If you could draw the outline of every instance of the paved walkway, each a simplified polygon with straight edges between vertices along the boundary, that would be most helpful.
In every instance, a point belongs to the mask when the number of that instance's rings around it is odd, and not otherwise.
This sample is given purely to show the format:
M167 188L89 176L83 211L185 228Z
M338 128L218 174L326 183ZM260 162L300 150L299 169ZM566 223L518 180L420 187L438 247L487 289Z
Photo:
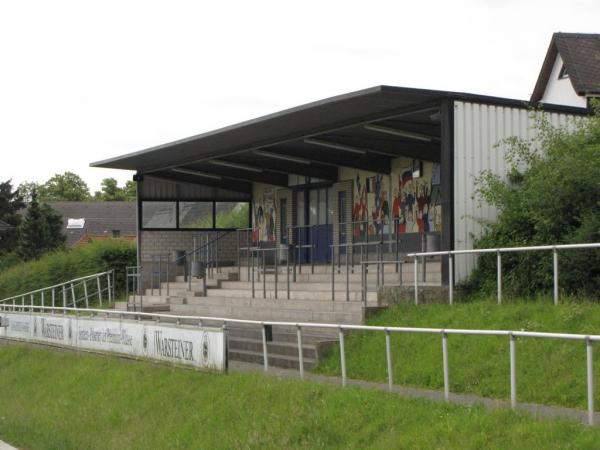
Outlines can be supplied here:
M14 447L2 441L0 441L0 450L19 450Z
M561 418L579 421L586 424L588 420L587 411L573 408L527 403L517 403L517 409L528 413L537 418L548 419ZM506 400L481 397L477 395L450 393L449 400L453 403L465 406L471 406L480 404L490 409L510 409L510 401ZM445 402L442 390L440 391L393 385L392 392L407 398L418 398L441 402ZM264 372L262 365L253 364L234 361L229 361L229 370L237 372ZM337 377L310 373L305 371L305 379L314 382L342 386L341 377ZM382 383L347 379L347 386L355 386L361 388L388 391L388 383ZM298 370L269 367L268 374L275 377L299 379L300 375ZM600 424L600 412L596 412L594 416L594 424Z

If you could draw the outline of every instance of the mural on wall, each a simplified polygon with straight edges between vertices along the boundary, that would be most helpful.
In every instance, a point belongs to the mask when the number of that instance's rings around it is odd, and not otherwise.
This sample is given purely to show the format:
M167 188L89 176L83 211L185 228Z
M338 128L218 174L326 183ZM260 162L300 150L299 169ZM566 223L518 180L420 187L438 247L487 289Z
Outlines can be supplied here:
M397 226L397 231L401 233L414 233L437 232L441 231L440 165L436 163L416 161L400 158L393 161L391 175L376 174L364 171L354 171L354 194L352 214L354 239L359 239L369 235L375 235L382 232L388 234L393 226ZM392 187L391 197L388 196L390 182Z
M277 215L277 205L275 189L270 187L260 185L256 185L253 197L253 223L252 238L254 242L275 242L275 223Z
M352 212L353 230L353 234L356 240L367 234L372 235L378 234L382 231L387 232L389 225L390 209L388 195L388 177L382 174L375 174L363 171L357 171L354 180L354 195Z

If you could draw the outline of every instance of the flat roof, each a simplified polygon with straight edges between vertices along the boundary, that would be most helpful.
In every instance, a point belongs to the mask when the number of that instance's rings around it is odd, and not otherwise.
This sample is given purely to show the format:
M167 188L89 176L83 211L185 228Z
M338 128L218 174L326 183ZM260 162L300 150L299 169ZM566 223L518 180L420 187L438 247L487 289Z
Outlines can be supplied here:
M148 173L171 169L209 160L213 158L220 158L269 147L288 144L292 142L339 131L345 128L377 121L384 121L400 114L413 112L417 113L419 109L437 106L444 100L459 100L521 108L528 108L534 106L528 101L457 92L419 89L389 86L378 86L317 101L183 139L108 159L91 163L93 167L133 170L143 173ZM540 105L544 110L586 115L587 110L559 105L546 105Z

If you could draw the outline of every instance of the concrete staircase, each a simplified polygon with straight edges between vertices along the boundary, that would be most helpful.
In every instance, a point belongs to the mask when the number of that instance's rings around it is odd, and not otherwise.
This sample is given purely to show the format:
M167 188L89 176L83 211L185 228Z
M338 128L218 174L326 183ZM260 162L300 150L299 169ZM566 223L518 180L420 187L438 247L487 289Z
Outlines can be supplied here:
M255 269L253 284L251 271L243 265L238 273L238 267L223 267L207 281L207 292L204 296L202 279L194 279L189 283L179 276L169 283L167 295L167 283L163 282L159 288L147 289L143 298L143 312L167 312L178 315L268 321L361 324L366 316L385 308L376 287L377 275L375 266L371 267L367 276L366 304L362 298L360 265L349 269L347 276L345 265L335 269L332 296L331 265L315 265L312 271L310 266L303 266L301 274L297 267L296 282L290 273L289 294L286 267L279 266L276 283L274 269ZM228 328L229 359L263 364L262 343L262 330L260 326L229 323ZM294 326L277 326L272 329L272 340L268 342L269 364L281 367L298 368L298 354L296 330ZM337 342L337 330L325 328L303 330L303 350L305 368L310 369ZM382 272L385 288L412 283L414 274L412 264L404 264L397 273L395 265L387 265ZM440 286L440 262L428 265L425 281L419 283L424 286ZM116 309L127 310L127 302L117 302ZM206 320L203 324L220 326L223 322ZM251 291L254 283L254 297ZM139 309L139 296L136 301Z

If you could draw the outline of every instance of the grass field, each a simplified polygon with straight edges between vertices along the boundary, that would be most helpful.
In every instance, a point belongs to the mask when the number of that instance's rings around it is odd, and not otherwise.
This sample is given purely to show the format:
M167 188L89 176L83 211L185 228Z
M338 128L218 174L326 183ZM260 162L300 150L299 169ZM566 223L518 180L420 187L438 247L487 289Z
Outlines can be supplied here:
M260 448L402 448L472 449L596 448L600 438L600 429L561 421L537 421L527 416L509 411L489 411L479 407L462 407L402 398L382 392L313 384L309 382L282 380L257 374L214 375L140 362L125 361L113 358L17 346L0 347L0 375L2 390L0 397L0 438L23 449L61 449Z
M587 302L570 302L554 307L550 299L536 301L519 301L498 305L492 300L450 305L396 306L369 320L369 325L526 330L600 334L600 305ZM517 344L517 391L519 401L533 402L586 408L586 361L585 344L581 342L519 338ZM449 336L450 389L455 392L472 393L490 397L508 399L510 394L509 375L509 345L507 337ZM399 384L439 389L443 389L441 336L436 335L392 334L392 345L395 382ZM383 333L350 333L346 340L347 369L349 378L383 381L387 379L386 368L385 339ZM317 367L318 372L336 375L340 373L339 353L337 349ZM600 350L596 350L595 362L597 405L600 405Z

